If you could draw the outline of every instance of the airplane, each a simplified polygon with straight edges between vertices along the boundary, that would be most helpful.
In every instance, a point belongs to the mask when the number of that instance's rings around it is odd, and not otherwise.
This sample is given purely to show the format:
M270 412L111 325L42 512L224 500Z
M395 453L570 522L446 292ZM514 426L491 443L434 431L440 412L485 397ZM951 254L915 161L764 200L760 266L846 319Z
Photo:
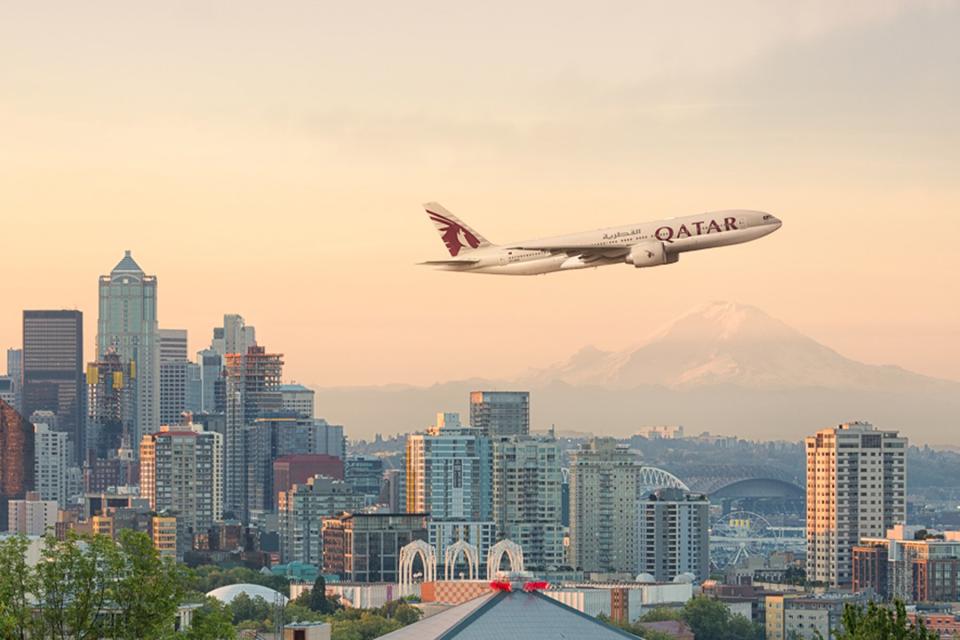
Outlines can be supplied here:
M548 238L500 245L493 244L438 203L432 202L423 205L439 233L450 255L449 259L428 261L419 264L437 267L441 270L504 275L533 275L618 264L630 264L637 268L651 267L678 262L680 253L748 242L767 235L779 229L783 222L766 212L747 210L725 210Z

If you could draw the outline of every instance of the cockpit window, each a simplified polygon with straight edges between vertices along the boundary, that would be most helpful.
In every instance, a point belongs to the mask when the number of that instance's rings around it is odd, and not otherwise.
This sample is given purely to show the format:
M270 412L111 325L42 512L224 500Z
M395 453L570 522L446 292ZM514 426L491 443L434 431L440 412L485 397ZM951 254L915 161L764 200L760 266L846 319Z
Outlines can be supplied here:
M772 219L773 217L772 215L766 214L764 216L763 214L762 220L766 221Z

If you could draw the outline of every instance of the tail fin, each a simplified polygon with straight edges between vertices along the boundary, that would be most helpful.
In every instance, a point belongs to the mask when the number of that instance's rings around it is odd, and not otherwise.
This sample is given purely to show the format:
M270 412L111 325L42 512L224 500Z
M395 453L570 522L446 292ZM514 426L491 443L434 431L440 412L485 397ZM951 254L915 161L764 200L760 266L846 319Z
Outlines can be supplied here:
M466 252L481 247L490 245L490 242L451 213L438 203L433 202L423 205L438 231L451 256L456 257L462 251Z

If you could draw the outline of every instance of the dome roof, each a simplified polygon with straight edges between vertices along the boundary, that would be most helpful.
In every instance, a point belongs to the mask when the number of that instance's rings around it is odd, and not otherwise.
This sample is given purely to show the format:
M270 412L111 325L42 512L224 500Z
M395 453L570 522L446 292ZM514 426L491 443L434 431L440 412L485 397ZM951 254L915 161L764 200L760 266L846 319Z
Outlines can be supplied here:
M276 600L278 596L283 605L286 605L288 598L277 591L265 586L246 583L222 586L207 593L206 595L217 599L225 604L230 604L239 593L244 593L251 598L261 597L268 603L273 604Z
M694 574L687 572L676 575L672 582L679 583L690 584L696 581L696 577Z
M649 573L642 573L636 576L636 582L641 583L655 583L656 581L655 577Z

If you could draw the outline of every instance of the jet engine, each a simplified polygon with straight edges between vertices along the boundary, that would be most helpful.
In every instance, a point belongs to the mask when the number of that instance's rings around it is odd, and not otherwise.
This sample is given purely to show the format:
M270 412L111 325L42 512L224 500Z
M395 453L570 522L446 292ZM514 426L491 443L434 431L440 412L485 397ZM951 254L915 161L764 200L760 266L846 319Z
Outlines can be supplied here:
M676 262L679 256L667 252L664 243L660 242L648 242L638 244L633 246L624 261L638 268L645 267L649 267Z

